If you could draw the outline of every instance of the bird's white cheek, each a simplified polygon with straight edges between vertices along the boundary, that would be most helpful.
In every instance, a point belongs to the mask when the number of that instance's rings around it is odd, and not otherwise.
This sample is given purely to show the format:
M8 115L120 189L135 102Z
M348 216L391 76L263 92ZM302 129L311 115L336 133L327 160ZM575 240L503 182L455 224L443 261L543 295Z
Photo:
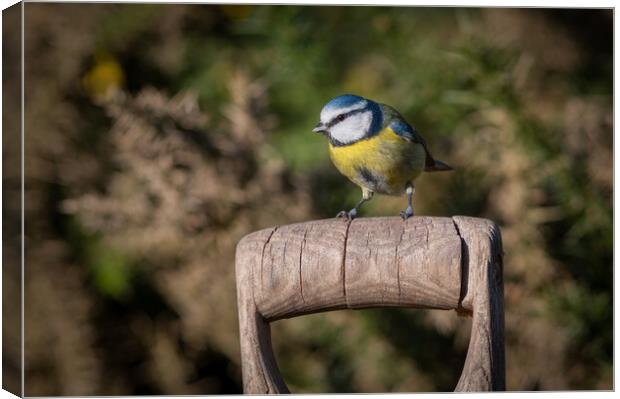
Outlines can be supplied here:
M342 143L351 143L364 138L369 130L372 120L372 113L369 111L353 115L341 122L333 126L330 130L330 134L333 138Z

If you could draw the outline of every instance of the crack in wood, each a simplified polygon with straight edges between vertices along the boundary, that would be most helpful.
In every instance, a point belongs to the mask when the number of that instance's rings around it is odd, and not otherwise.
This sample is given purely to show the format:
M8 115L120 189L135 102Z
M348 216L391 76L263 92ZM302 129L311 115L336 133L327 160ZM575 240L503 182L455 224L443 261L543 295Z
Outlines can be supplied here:
M402 243L404 237L405 231L405 224L403 224L398 244L397 244L395 252L396 252L397 272L397 276L398 298L398 303L400 304L402 303L401 298L401 284L400 280L401 264L401 260L399 254L400 247Z
M346 286L346 271L345 267L346 263L347 248L347 244L349 232L350 227L354 220L349 220L346 227L345 234L343 250L342 265L342 278L343 290L343 294L345 301L346 306L349 307Z
M272 237L279 227L280 226L275 226L269 235L263 246L261 254L260 273L260 279L261 291L265 290L264 289L263 280L263 267L265 250Z
M458 314L462 315L469 314L469 311L463 308L462 303L467 293L468 286L469 270L468 246L465 240L461 234L458 224L454 218L451 218L455 229L461 243L461 284L458 303L456 310Z
M299 260L299 273L300 289L300 293L302 301L304 304L306 303L303 292L303 282L302 265L302 261L303 253L306 243L306 239L308 231L308 229L306 229L303 236L300 249Z

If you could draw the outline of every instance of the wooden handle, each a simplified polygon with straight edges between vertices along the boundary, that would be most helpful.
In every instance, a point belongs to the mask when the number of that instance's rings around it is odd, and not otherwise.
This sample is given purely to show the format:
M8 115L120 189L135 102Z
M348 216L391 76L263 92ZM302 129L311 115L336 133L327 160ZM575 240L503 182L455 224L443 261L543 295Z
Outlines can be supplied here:
M404 221L399 218L364 218L351 221L331 219L270 228L253 233L243 238L237 246L236 265L244 393L284 393L289 392L277 367L271 346L269 322L310 313L340 309L391 306L467 310L473 313L472 333L465 366L456 389L465 391L504 390L503 295L500 233L496 225L486 220L463 217L445 218L415 217Z

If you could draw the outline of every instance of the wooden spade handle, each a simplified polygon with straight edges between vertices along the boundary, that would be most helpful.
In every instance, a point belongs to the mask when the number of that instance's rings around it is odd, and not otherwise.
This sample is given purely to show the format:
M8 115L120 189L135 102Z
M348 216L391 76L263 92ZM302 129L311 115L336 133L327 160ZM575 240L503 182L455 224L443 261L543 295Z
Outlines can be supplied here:
M440 309L454 309L473 314L472 332L464 369L456 387L457 391L505 390L504 374L502 252L499 228L488 220L457 216L452 218L414 217L404 221L399 218L363 218L350 221L330 219L270 228L249 234L238 243L236 255L236 270L244 392L250 394L289 393L278 369L271 346L269 322L310 313L348 308L353 309L376 307L410 307Z

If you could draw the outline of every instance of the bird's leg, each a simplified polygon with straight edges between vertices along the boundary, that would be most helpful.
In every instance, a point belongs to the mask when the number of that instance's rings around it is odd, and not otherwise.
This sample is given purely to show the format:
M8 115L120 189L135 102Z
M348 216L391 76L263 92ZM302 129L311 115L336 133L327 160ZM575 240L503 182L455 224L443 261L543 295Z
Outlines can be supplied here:
M362 204L371 199L373 195L373 192L365 188L362 188L362 199L356 204L354 208L349 211L344 211L339 212L336 216L338 218L342 217L346 219L354 219L357 215L358 211Z
M400 212L400 216L405 220L410 217L414 215L414 213L412 205L412 198L415 191L415 186L413 182L409 182L411 183L407 183L406 189L406 193L408 198L408 204L407 208L403 211Z

